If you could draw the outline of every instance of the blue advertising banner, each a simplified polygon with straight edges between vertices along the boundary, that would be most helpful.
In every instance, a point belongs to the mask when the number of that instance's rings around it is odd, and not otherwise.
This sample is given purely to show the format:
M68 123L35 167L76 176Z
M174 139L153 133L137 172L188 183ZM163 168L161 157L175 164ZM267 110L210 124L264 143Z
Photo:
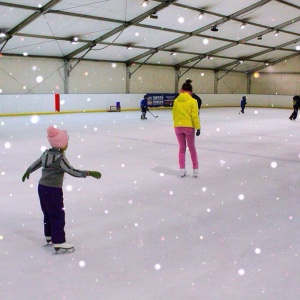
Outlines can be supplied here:
M151 107L157 107L161 106L168 107L172 107L175 97L179 94L173 93L147 93L148 97L148 106Z

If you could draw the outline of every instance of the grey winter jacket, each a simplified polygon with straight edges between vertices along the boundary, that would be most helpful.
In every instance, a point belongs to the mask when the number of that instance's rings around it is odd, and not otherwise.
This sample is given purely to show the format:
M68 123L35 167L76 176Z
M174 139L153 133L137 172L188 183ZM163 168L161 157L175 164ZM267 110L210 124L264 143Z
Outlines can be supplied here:
M50 187L62 187L63 183L64 175L65 172L69 174L74 177L81 177L86 178L88 171L77 170L71 166L64 154L59 149L53 148L52 149L46 150L39 159L34 162L27 170L27 172L31 173L42 167L42 176L39 181L39 184Z

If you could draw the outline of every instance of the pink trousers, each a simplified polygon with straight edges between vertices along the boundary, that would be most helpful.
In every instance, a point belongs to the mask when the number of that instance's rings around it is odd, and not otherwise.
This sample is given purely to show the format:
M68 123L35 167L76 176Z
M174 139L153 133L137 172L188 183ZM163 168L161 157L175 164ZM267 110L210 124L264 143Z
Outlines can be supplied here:
M179 165L180 169L185 169L185 163L186 145L187 145L189 149L193 167L193 169L198 169L198 160L197 153L195 145L195 129L190 127L175 127L175 133L177 137L179 145L179 156L178 154L179 161Z

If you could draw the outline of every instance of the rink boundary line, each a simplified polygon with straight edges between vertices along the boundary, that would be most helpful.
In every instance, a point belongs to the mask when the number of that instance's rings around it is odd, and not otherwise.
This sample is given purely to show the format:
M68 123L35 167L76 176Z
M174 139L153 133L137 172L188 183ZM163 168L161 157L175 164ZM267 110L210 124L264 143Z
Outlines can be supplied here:
M111 111L105 110L77 110L75 111L70 111L50 112L32 112L16 113L0 114L0 117L26 116L31 115L48 115L63 114L67 114L88 113L96 113L109 112ZM290 107L281 107L259 106L255 106L247 105L247 108L260 108L281 109L294 109ZM201 109L214 108L240 108L240 106L202 106ZM154 107L156 108L151 108L151 110L169 110L173 108L171 107ZM123 109L119 112L132 111L140 111L140 109L138 108L125 108L127 109ZM113 113L118 113L116 112L111 112Z
M70 111L52 112L32 112L16 113L0 114L0 117L6 117L19 116L38 115L49 115L64 114L68 114L87 113L109 112L111 111L105 110L78 110L75 111ZM140 109L134 108L128 108L126 109L122 109L121 112L130 111L140 111ZM152 108L152 110L167 110L171 109L167 107L165 108ZM118 112L110 112L112 113L116 113Z

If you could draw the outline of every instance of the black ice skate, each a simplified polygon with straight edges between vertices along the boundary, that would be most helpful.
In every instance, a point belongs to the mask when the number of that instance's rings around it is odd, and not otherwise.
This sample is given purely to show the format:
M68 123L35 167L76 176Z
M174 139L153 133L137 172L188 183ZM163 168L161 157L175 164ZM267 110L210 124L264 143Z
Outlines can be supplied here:
M46 236L45 239L46 237L46 243L48 243L44 246L51 245L52 244L52 240L50 236Z

